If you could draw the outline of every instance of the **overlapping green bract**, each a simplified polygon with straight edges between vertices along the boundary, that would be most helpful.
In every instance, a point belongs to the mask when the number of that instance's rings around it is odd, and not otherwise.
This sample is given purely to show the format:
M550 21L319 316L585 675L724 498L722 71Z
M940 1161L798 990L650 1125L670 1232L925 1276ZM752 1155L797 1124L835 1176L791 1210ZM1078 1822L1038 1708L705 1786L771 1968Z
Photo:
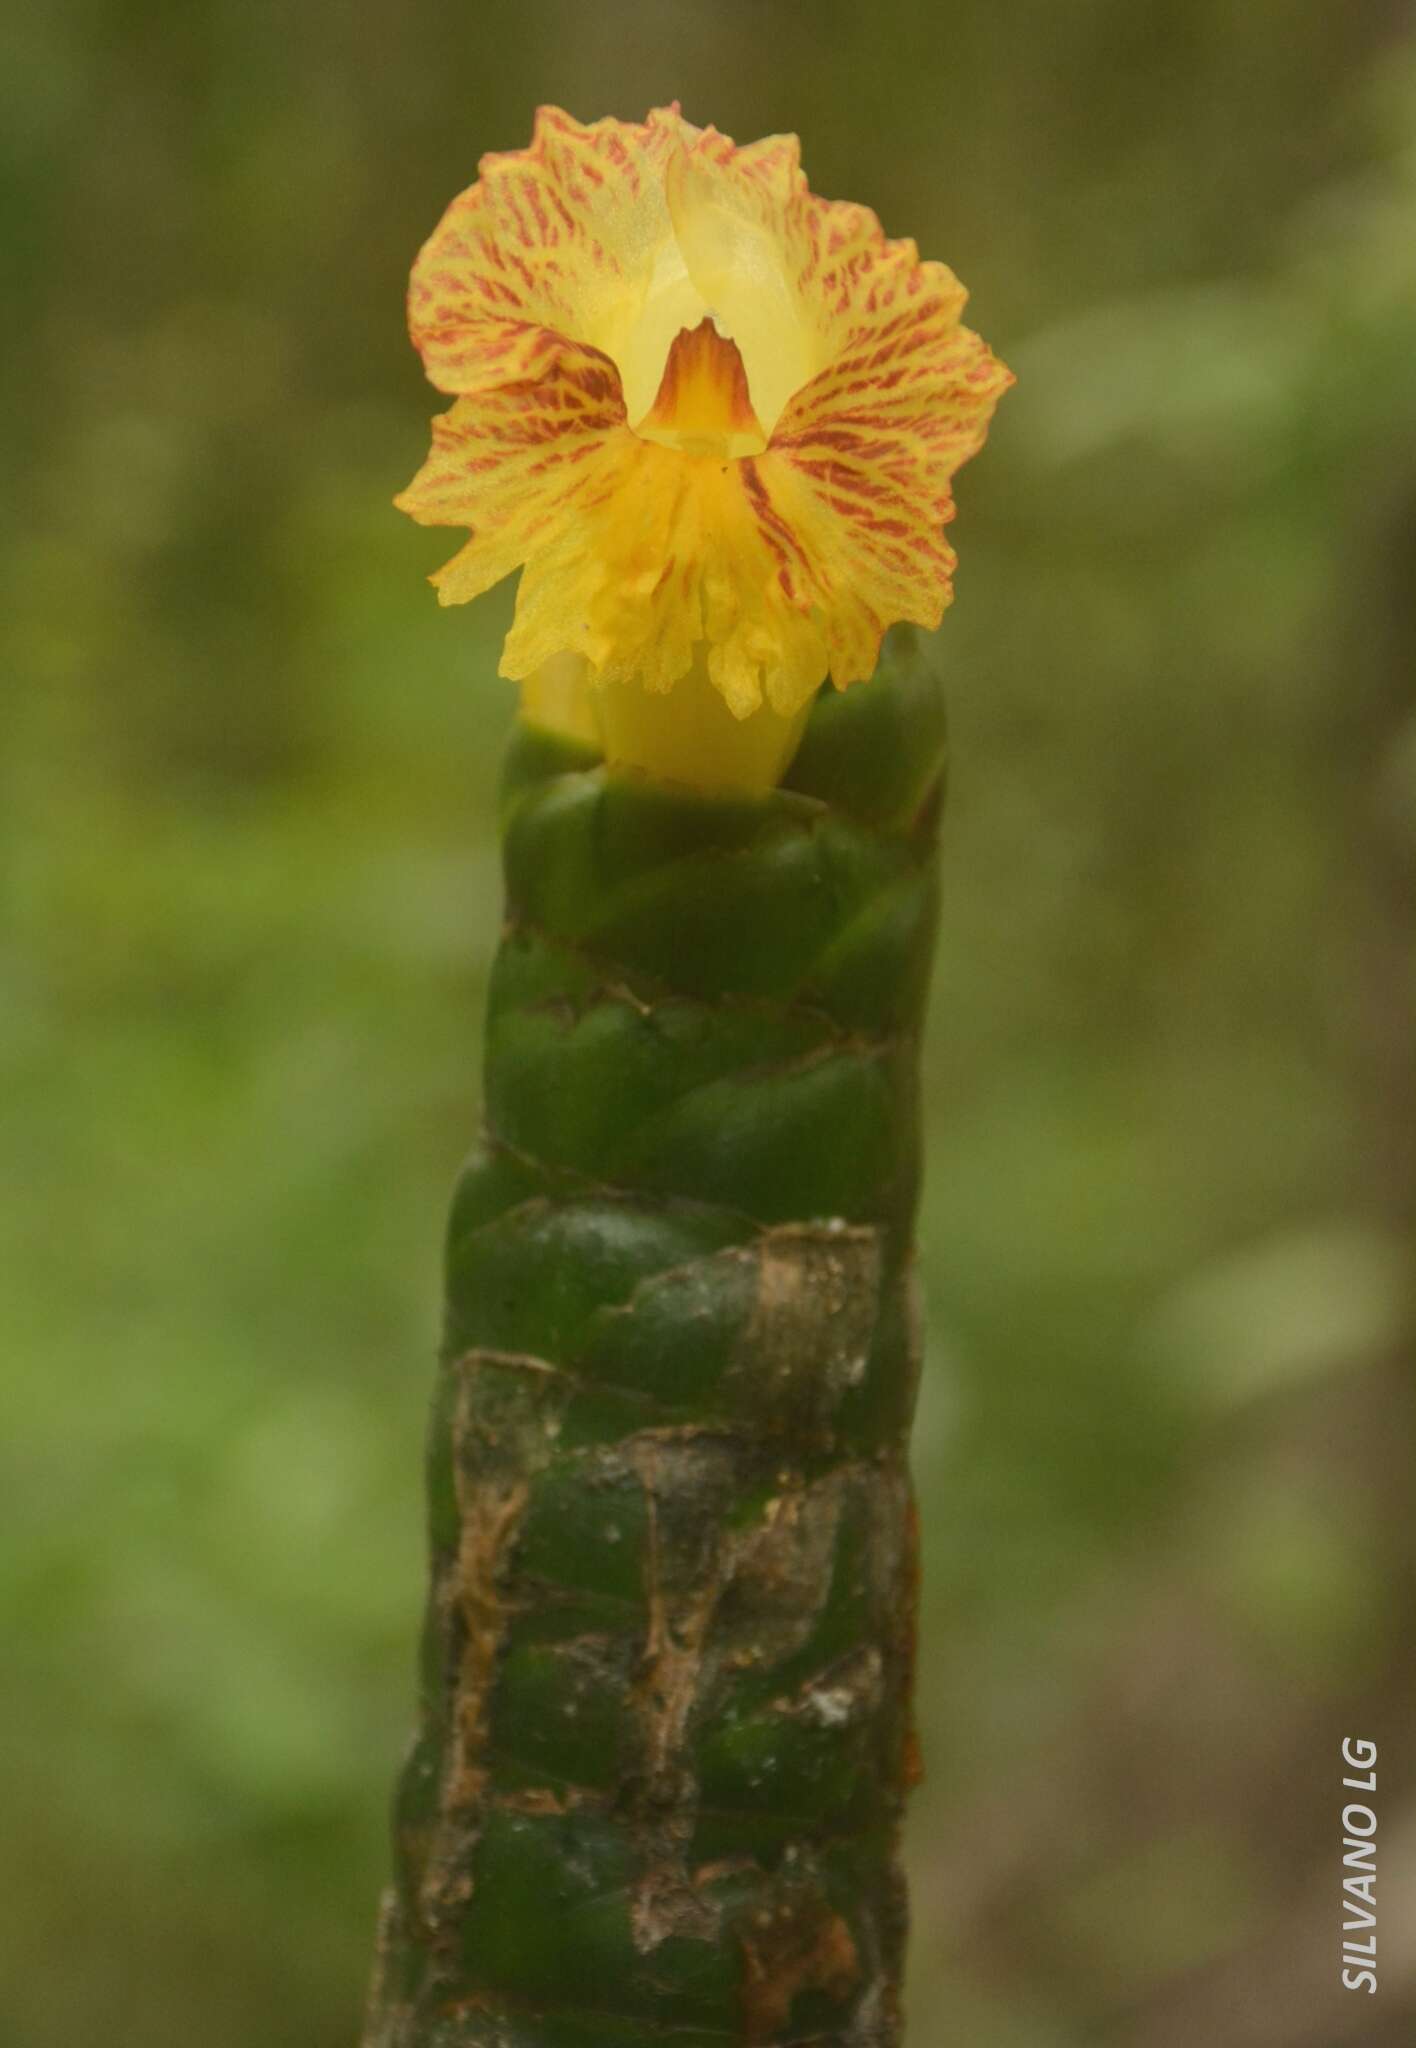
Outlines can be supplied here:
M527 729L515 741L503 786L507 921L488 1006L485 1143L463 1172L449 1230L446 1342L429 1448L432 1587L425 1638L422 1719L396 1802L396 1881L386 1899L366 2048L700 2048L736 2042L894 2042L904 1908L895 1837L913 1762L909 1712L914 1566L905 1444L918 1362L909 1243L917 1177L916 1054L935 912L934 828L944 751L938 686L906 648L868 686L820 704L787 787L760 801L711 799L608 773L589 756Z

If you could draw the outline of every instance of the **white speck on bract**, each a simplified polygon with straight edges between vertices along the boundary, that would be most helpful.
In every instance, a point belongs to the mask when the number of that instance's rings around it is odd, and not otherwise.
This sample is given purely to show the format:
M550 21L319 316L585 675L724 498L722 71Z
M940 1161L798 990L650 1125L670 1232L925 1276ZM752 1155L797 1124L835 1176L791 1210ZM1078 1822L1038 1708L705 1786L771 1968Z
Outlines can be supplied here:
M805 1697L804 1707L822 1726L833 1727L842 1725L850 1718L854 1700L853 1694L846 1688L831 1688L808 1693Z

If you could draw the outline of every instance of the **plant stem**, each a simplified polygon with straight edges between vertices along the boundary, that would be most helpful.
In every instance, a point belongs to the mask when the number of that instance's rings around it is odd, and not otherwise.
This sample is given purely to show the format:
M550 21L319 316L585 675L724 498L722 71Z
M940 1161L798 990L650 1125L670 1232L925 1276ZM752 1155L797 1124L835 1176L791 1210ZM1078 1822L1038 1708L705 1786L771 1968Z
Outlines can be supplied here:
M503 816L508 918L488 1001L485 1142L462 1174L449 1225L446 1338L428 1452L432 1582L424 1641L421 1721L396 1799L396 1878L384 1901L365 2048L694 2048L814 2042L878 2048L897 2041L905 1907L896 1836L916 1764L910 1712L916 1566L906 1444L919 1362L911 1244L918 1157L917 1062L936 905L935 846L944 734L938 685L906 645L869 684L818 704L787 786L761 798L714 798L606 770L586 748L522 726L507 761Z

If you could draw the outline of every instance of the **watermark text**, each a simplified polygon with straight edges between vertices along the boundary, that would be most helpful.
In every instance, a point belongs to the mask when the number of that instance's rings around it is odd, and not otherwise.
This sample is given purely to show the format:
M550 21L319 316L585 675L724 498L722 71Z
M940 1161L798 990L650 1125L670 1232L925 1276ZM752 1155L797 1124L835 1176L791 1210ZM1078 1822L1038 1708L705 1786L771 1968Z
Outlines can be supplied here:
M1375 1994L1378 1988L1376 1883L1377 1875L1376 1838L1378 1822L1374 1804L1354 1801L1344 1805L1342 1816L1343 1848L1343 1931L1341 1980L1345 1989ZM1377 1744L1363 1739L1345 1738L1341 1758L1352 1774L1342 1778L1343 1791L1365 1793L1374 1802L1377 1783Z

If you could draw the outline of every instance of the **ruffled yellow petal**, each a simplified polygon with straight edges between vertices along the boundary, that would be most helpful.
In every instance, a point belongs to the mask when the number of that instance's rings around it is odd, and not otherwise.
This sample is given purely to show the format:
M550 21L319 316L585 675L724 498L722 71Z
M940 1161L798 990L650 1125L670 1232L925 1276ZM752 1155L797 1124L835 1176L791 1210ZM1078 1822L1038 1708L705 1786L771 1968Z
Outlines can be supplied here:
M431 457L398 502L422 522L468 525L469 543L434 579L445 603L472 597L518 566L523 573L502 672L518 680L575 673L574 687L539 685L537 702L571 703L583 729L587 687L665 692L690 675L707 678L739 720L766 704L790 721L828 673L840 687L872 673L884 631L898 619L936 626L949 599L955 558L944 537L953 470L981 445L995 403L1012 378L959 319L965 294L947 268L920 260L912 241L888 241L868 208L816 199L805 186L795 137L775 137L745 148L684 121L676 107L652 112L645 123L581 123L543 108L530 150L484 158L478 184L455 201L417 261L410 291L410 326L433 381L457 400L435 427Z
M443 603L463 602L482 593L513 570L560 545L605 504L618 485L622 466L640 445L626 425L619 379L612 364L595 350L536 328L518 352L519 376L458 399L449 412L433 420L431 456L395 504L423 524L471 526L469 543L433 579Z
M791 401L756 469L765 503L762 516L784 591L795 606L821 612L832 680L840 687L870 677L884 632L897 620L935 628L951 598L955 556L942 531L955 512L950 487L953 471L982 445L997 399L1014 379L973 332L957 324L963 293L943 266L915 264L878 283L869 322L861 321L842 354Z
M416 260L409 288L409 327L431 381L446 393L471 395L522 375L524 356L539 329L587 343L616 359L651 296L662 296L661 270L674 245L664 188L666 161L692 133L674 108L653 111L643 125L606 120L584 127L556 108L541 108L530 149L482 157L478 182L453 201ZM673 312L691 313L699 302L690 290ZM663 361L662 355L644 404L651 402Z
M707 672L735 715L745 718L767 698L782 712L792 712L813 692L826 670L821 629L784 596L756 506L743 484L748 464L680 453L626 433L603 449L575 512L525 563L513 628L504 647L502 673L522 681L564 648L583 655L597 683L632 682L650 691L668 691L692 667L697 649L705 647Z

